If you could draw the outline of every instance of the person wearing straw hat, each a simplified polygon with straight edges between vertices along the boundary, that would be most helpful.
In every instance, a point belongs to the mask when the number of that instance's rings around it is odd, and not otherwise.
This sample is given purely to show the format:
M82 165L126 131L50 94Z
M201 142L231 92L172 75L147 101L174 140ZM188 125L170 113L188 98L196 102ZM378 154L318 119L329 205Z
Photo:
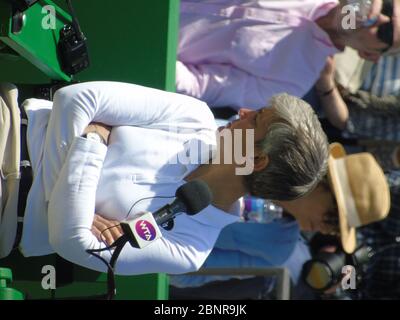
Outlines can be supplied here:
M330 156L328 164L328 173L330 184L330 189L333 194L337 204L338 224L342 249L347 253L351 253L362 245L366 245L371 249L370 258L363 267L362 283L357 287L358 299L400 299L400 170L391 170L384 174L377 162L370 153L360 153L347 155L342 145L335 143L330 145ZM318 198L314 197L314 202Z
M319 231L323 233L339 233L344 250L348 253L353 252L356 247L356 228L384 219L388 215L390 207L390 195L389 186L383 171L373 156L368 153L360 153L347 155L342 145L334 142L330 147L330 154L328 162L328 176L314 190L305 197L291 201L275 201L296 218L302 230L307 231Z

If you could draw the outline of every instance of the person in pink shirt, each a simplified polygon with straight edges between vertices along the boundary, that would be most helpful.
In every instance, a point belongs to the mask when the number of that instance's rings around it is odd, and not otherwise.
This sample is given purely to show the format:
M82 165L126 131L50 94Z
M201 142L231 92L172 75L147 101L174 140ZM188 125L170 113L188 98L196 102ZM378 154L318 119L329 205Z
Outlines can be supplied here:
M181 0L180 28L176 80L177 91L201 99L213 107L228 106L235 108L245 107L253 109L264 107L273 95L284 92L301 97L307 93L319 77L328 57L349 46L357 50L362 57L371 60L376 60L384 50L398 46L399 38L399 0L394 0L394 13L391 17L381 14L382 0L373 0L368 17L374 23L369 26L357 24L357 28L346 28L343 24L347 11L335 0L298 0L288 1L266 0L262 1L248 0ZM378 36L378 28L386 25L384 32L390 34L390 43L382 41L382 35Z

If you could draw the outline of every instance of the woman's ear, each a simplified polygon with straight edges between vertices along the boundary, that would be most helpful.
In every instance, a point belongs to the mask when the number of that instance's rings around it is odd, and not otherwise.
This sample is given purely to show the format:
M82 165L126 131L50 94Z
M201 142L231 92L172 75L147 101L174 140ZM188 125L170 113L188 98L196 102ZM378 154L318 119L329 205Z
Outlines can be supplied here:
M241 108L240 110L239 108L238 114L240 119L245 119L248 115L250 113L254 110L246 108Z
M264 169L268 166L269 162L269 158L268 155L266 155L260 152L260 153L255 155L254 160L254 171L256 172L260 171Z

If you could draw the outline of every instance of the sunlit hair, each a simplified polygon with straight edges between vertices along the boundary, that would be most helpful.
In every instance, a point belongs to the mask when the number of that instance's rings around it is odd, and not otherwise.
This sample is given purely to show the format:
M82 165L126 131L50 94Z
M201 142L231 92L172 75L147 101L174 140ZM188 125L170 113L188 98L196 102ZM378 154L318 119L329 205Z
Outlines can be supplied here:
M280 94L275 96L269 101L274 113L273 123L269 125L265 138L256 145L268 156L269 161L266 168L245 177L247 188L253 196L275 200L291 200L302 197L315 188L318 183L326 173L328 154L328 143L327 138L316 115L310 105L301 99L285 94Z

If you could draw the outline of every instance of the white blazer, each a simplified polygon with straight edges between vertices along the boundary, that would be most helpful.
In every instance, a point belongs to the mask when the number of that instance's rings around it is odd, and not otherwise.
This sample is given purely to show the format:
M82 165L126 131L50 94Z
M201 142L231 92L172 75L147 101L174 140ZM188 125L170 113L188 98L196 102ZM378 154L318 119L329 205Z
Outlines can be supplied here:
M28 133L28 144L34 171L33 185L28 197L21 248L25 256L43 255L55 252L74 263L99 271L106 271L105 265L96 258L87 254L85 250L105 247L90 231L95 212L111 219L121 220L130 219L142 211L154 211L173 199L151 199L139 201L130 212L133 204L142 198L156 196L174 196L176 189L185 182L183 178L200 164L208 160L216 145L216 124L211 112L205 103L190 97L126 83L108 82L89 82L66 87L57 91L53 103L44 100L30 99L24 105L29 120ZM226 225L238 220L237 216L224 212L210 205L195 216L180 215L175 220L175 227L170 231L163 231L163 237L142 250L126 245L118 260L116 271L120 274L137 274L163 272L168 273L184 273L198 269L209 254L222 228ZM113 127L108 148L104 144L81 137L82 132L90 122L101 122ZM194 143L207 148L201 148L199 153L187 147ZM192 158L192 163L174 163L178 154L178 159ZM110 259L109 251L102 253L103 258Z

